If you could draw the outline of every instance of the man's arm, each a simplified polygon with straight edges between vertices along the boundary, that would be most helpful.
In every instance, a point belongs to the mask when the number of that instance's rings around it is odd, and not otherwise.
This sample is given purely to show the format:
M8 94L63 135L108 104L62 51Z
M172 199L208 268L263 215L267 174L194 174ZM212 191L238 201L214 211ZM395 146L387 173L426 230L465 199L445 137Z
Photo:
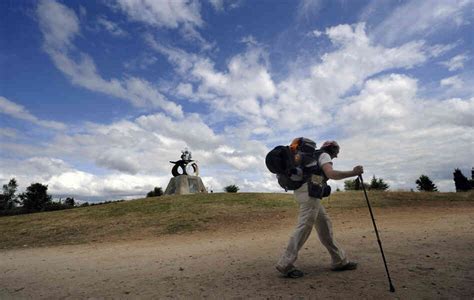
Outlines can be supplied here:
M327 178L335 180L338 180L350 177L361 175L363 172L363 168L362 166L358 166L354 167L352 171L342 171L334 170L332 164L333 163L327 163L322 166L322 168Z

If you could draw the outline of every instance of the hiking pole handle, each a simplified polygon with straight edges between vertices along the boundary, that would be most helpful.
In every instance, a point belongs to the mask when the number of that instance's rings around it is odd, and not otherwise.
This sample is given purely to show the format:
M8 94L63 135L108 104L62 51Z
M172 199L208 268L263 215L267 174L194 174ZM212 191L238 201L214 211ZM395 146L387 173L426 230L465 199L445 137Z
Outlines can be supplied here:
M382 244L380 239L375 221L371 207L370 202L369 202L366 190L363 180L362 175L358 175L360 182L362 186L369 210L376 235L378 244L380 249L384 264L388 279L390 287L390 292L395 292L395 289L392 283L387 264L385 256L383 250Z

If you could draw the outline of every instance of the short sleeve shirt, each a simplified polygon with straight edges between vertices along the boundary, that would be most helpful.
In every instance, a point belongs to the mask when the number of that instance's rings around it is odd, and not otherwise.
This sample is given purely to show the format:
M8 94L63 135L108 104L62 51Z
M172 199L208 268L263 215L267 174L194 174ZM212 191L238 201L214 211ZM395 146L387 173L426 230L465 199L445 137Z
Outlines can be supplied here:
M332 163L332 159L331 159L330 155L324 152L322 153L321 153L318 159L319 166L321 167L325 164L328 163ZM312 161L305 166L307 167L311 167L316 165L316 161Z
M318 162L320 167L321 167L325 164L328 163L332 163L332 160L329 154L324 152L319 156Z

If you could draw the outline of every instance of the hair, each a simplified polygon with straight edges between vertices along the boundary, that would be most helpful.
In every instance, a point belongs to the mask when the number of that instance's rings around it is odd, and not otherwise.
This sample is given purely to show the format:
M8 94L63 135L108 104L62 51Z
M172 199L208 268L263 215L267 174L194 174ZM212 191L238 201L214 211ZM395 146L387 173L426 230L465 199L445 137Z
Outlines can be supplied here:
M319 149L329 154L330 155L336 155L341 147L334 145L330 145L328 146L324 146Z

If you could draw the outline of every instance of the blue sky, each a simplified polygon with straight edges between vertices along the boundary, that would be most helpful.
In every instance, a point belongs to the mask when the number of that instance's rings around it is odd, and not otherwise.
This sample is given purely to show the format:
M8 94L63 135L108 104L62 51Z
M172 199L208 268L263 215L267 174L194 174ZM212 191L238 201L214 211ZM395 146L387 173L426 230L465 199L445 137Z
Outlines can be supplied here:
M342 146L341 155L335 162L335 169L350 169L357 164L365 165L366 177L375 175L388 181L392 190L416 188L415 181L422 173L430 176L442 191L453 191L452 171L458 167L469 177L474 158L473 1L247 1L210 0L206 1L150 0L46 1L4 1L0 3L0 165L0 180L4 183L15 176L23 189L34 181L48 184L50 193L58 197L71 196L83 200L132 198L144 194L155 186L166 187L171 175L169 160L178 159L181 149L188 147L199 162L205 185L217 192L229 184L236 184L244 191L280 191L275 179L265 168L264 158L269 149L279 144L288 144L293 137L304 136L314 139L319 145L327 139L337 139ZM333 187L343 187L343 181L333 181Z

